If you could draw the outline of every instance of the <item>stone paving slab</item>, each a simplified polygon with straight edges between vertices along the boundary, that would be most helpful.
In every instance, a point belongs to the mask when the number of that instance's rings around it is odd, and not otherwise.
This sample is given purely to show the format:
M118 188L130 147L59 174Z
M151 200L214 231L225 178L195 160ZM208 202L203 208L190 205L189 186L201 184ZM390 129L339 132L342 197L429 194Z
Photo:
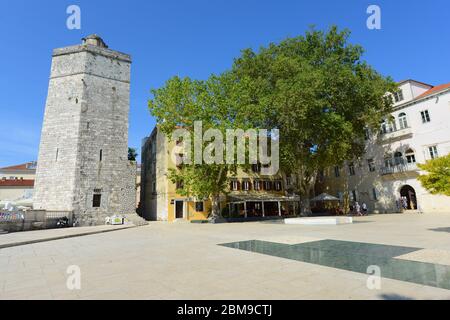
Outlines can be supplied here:
M172 224L156 222L144 227L86 236L0 249L0 300L21 299L190 299L236 299L240 300L257 299L270 300L291 299L450 299L450 290L443 289L392 279L382 278L380 290L370 290L367 285L369 275L365 274L223 247L218 244L249 240L264 239L292 244L321 239L348 241L439 250L450 250L450 238L447 233L430 231L436 228L450 227L450 214L438 215L386 215L358 218L362 223L334 227L326 226L289 226L281 224L257 223L246 223L211 225L207 224ZM69 291L66 284L68 277L67 268L74 265L80 266L82 290Z
M409 253L395 258L399 259L412 261L430 263L442 265L450 266L450 251L446 250L432 249L425 249Z
M56 229L21 232L9 233L0 235L0 249L26 245L37 243L70 238L91 235L127 229L135 227L135 226L131 224L129 225L111 226L111 225L87 227Z

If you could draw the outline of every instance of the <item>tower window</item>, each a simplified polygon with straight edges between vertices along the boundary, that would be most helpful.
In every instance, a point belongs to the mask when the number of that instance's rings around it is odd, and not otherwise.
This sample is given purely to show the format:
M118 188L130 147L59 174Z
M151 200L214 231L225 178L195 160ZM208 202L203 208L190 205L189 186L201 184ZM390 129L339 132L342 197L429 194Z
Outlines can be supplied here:
M101 148L100 153L99 159L101 163L103 159L103 151Z
M100 208L101 206L101 194L94 194L93 199L93 208Z
M56 151L55 161L57 162L58 161L59 153L59 148L57 148Z

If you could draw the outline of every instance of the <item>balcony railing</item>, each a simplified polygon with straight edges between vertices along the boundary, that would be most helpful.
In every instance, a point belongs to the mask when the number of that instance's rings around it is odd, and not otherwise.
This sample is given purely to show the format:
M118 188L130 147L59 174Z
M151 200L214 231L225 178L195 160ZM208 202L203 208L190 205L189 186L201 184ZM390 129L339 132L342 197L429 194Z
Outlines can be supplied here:
M381 134L382 139L386 141L387 140L398 139L405 136L412 135L412 129L409 127L405 128L392 130L385 131L387 132L382 131Z
M410 172L419 171L418 167L416 163L405 163L407 164L402 164L394 165L387 167L385 167L381 168L381 174L384 175L398 174Z

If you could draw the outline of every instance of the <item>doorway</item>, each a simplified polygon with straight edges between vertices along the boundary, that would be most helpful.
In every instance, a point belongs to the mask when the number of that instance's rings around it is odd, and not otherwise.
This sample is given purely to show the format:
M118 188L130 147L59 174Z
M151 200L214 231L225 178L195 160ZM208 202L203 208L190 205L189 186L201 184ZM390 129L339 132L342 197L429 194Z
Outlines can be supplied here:
M415 189L408 185L406 185L401 188L400 194L402 199L405 199L406 203L406 209L409 210L417 210L418 206L416 193Z
M184 217L184 202L182 201L175 201L175 218L178 219L183 219Z

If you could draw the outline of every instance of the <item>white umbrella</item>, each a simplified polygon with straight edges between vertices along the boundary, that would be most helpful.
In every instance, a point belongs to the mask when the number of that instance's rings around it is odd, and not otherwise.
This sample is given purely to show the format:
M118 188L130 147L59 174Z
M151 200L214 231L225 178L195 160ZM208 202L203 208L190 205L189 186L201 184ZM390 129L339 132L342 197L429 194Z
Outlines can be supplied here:
M340 199L330 195L326 193L322 193L322 194L312 199L311 202L325 202L340 201Z

